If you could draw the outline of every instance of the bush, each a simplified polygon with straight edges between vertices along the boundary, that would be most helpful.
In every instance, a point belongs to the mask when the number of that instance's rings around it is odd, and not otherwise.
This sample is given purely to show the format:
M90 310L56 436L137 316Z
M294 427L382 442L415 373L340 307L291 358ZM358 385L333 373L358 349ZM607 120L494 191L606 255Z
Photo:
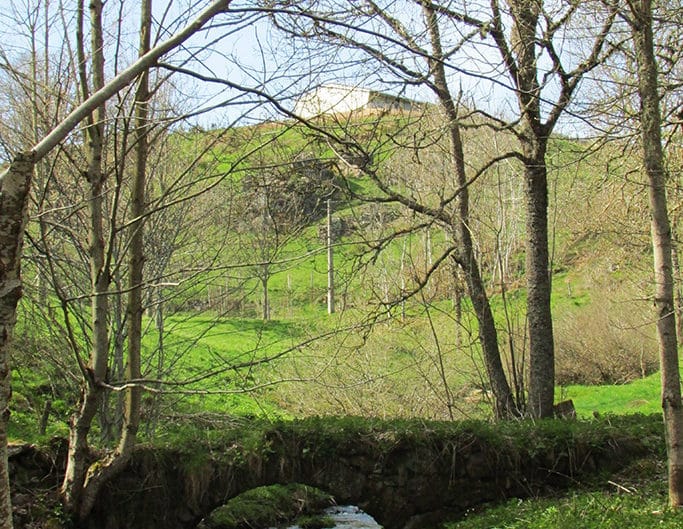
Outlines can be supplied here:
M560 385L581 384L587 385L610 384L624 384L655 372L658 368L657 347L652 321L647 320L647 309L634 303L612 303L606 295L600 297L579 311L557 319L555 326L556 352L556 383Z

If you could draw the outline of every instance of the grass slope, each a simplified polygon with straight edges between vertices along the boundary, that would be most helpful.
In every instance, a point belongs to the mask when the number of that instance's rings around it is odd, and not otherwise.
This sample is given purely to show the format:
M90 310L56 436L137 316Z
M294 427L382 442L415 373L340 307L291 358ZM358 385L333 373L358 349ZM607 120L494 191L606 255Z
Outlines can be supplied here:
M590 386L575 385L559 388L556 393L557 400L572 399L574 403L579 416L587 418L591 416L596 412L603 414L633 414L638 413L649 414L661 412L661 384L659 372L627 384Z

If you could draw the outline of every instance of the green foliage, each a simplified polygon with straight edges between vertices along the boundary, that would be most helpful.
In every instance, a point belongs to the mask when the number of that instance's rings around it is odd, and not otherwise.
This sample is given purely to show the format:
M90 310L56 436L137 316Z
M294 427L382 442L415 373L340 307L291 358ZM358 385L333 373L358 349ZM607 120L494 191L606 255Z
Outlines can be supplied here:
M396 450L428 448L458 444L465 446L476 443L489 447L491 453L516 454L521 462L537 455L557 453L580 445L602 451L606 446L637 443L644 452L661 456L663 452L661 416L630 415L626 416L609 416L588 421L547 420L541 421L523 420L492 423L485 421L427 421L416 419L400 419L384 420L350 416L334 417L311 417L304 419L271 423L259 422L261 434L260 446L279 443L287 438L297 443L297 451L310 456L326 458L356 452L361 444L380 456ZM276 443L270 443L269 439L276 439ZM252 434L259 428L251 428Z
M635 438L650 448L644 459L638 460L616 475L599 475L582 479L572 491L548 497L534 497L527 499L511 499L501 504L480 506L467 512L463 519L457 522L446 524L447 529L623 529L642 529L651 527L676 528L681 527L681 513L668 510L667 484L662 463L665 459L661 415L625 415L608 417L587 422L579 421L573 426L565 426L557 421L542 421L515 440L532 450L547 450L548 433L555 431L551 438L561 443L562 436L572 436L572 443L586 443L597 447L601 439L612 437L610 442L616 446Z
M396 205L364 204L348 197L337 202L334 217L354 227L335 247L341 314L327 316L325 307L326 257L318 231L323 222L311 222L283 243L269 281L273 321L263 323L259 318L260 294L253 255L244 252L239 243L251 242L256 233L236 234L239 230L205 204L215 205L244 192L245 176L265 166L305 159L329 161L336 157L329 144L305 129L287 122L226 130L175 132L169 144L177 151L197 152L217 140L201 164L216 184L209 199L192 207L216 220L207 231L196 230L187 235L194 242L175 257L178 268L197 270L196 253L211 255L221 269L197 273L194 278L166 290L171 296L165 307L163 356L158 351L159 340L152 319L145 320L144 357L145 377L169 381L168 394L144 397L144 419L154 418L154 427L143 426L140 437L170 443L212 434L213 429L241 417L285 418L319 414L341 414L439 419L490 416L489 393L477 341L477 327L469 301L463 300L463 318L458 327L454 318L452 269L446 267L433 275L422 296L389 308L391 299L412 288L428 266L426 229L393 238L389 235L424 221ZM623 243L621 226L635 223L617 197L630 195L628 185L620 180L615 191L604 177L607 154L589 152L580 142L559 137L550 141L554 246L553 309L558 340L558 371L562 385L557 399L572 398L582 418L597 413L655 413L659 411L659 377L646 377L625 385L588 388L569 384L614 381L622 383L650 373L653 367L648 342L634 339L650 331L635 320L605 341L604 328L633 312L647 314L649 306L624 302L646 296L632 285L642 284L642 255ZM517 201L518 167L505 164L497 174L485 174L472 185L473 225L503 349L514 346L520 360L526 350L522 238L524 221L517 210L497 210L501 190L510 195L510 208ZM23 313L16 330L23 349L14 356L15 402L10 427L10 436L34 441L42 409L49 397L53 408L46 435L63 434L78 393L79 372L62 361L68 348L63 341L49 339L62 324L58 310L50 320L31 317L37 307L22 301ZM407 118L394 116L382 125L371 116L354 123L321 122L329 132L363 138L378 170L388 172L397 191L418 186L421 201L435 198L433 187L441 185L443 165L409 147L417 129ZM491 256L504 234L510 235L505 305L501 294L500 277ZM369 196L378 191L369 178L356 173L343 175L354 192ZM465 139L476 166L489 139L467 130ZM434 225L429 230L432 259L449 244L442 228ZM591 378L585 363L598 357L603 362ZM628 373L604 370L610 363L622 368L629 360ZM631 226L629 244L640 245L636 229ZM332 339L311 341L314 336L338 332ZM86 349L87 339L76 330L75 340ZM636 195L629 206L637 215L640 202ZM626 172L619 167L609 173L620 179ZM153 369L162 357L165 369L158 373ZM504 229L498 223L504 216L511 224ZM372 331L363 325L375 319ZM603 202L598 217L594 205ZM596 317L609 311L609 319Z

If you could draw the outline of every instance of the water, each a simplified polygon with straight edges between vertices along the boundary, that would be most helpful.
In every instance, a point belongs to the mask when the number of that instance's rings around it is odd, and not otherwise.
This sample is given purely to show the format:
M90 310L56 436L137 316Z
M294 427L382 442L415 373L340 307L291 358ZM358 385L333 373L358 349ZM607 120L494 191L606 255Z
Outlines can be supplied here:
M335 528L338 529L383 529L372 517L355 506L334 506L325 510L325 514L330 516L336 523Z
M355 506L334 506L325 510L324 514L331 517L335 522L334 529L383 529L372 517ZM295 525L286 529L300 529L300 527Z

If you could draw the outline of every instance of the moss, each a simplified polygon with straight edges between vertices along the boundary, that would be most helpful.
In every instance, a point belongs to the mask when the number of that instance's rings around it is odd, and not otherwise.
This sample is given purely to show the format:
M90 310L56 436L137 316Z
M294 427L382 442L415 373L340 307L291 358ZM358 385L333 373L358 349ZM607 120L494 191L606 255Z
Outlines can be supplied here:
M297 453L312 461L362 453L379 459L397 451L426 449L440 451L445 447L473 447L495 454L515 454L523 459L578 447L589 448L601 452L622 444L639 443L645 451L660 453L664 450L661 440L661 416L611 416L589 421L546 420L540 421L524 420L493 423L482 421L447 422L415 420L384 420L356 417L312 417L298 420L270 422L259 420L243 420L236 423L233 428L221 430L222 438L186 438L178 449L185 454L183 458L186 477L198 472L204 473L207 466L223 467L280 457L291 457L291 453Z
M301 515L317 511L332 504L332 499L330 495L316 488L299 484L265 486L252 489L231 499L224 505L215 510L199 524L198 529L243 529L265 527L282 524L293 520Z

